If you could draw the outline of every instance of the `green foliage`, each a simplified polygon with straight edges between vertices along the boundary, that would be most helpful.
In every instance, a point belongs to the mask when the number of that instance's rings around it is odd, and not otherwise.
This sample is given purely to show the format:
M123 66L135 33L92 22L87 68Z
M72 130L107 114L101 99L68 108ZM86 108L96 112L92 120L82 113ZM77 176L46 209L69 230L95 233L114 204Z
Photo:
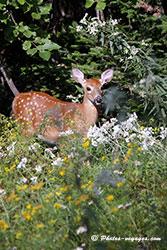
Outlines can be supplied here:
M22 46L23 50L25 50L28 55L32 56L37 53L43 59L47 61L51 58L51 51L60 49L60 46L56 43L52 41L50 32L46 28L50 21L49 17L52 5L50 3L46 3L42 1L30 1L32 2L21 0L16 1L6 1L0 4L0 15L1 17L0 22L4 30L4 35L5 45L7 41L12 44L16 40L22 41ZM29 19L23 18L23 15L29 16ZM18 8L20 13L17 12Z

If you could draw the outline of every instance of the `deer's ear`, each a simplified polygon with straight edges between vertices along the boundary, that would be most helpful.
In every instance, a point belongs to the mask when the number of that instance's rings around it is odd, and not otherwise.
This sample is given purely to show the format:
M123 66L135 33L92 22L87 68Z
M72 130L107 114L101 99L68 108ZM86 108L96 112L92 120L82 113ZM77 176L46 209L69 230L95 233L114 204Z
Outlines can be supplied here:
M102 85L106 83L106 82L110 82L112 80L113 76L113 71L114 73L113 69L109 69L105 71L101 74L101 78L99 79Z
M83 85L85 85L83 84L87 81L84 79L84 74L78 69L76 68L72 68L72 76L75 81Z

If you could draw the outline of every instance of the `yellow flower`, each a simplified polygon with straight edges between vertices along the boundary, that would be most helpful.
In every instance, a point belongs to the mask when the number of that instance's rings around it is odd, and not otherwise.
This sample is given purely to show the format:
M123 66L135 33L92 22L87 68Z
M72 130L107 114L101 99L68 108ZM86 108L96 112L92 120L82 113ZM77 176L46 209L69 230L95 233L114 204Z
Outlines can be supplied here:
M0 229L4 230L4 231L9 228L9 227L5 221L1 220L0 221Z
M118 158L114 160L113 163L116 164L120 161L119 160Z
M61 195L61 192L55 192L56 195L59 196Z
M48 203L51 201L48 199L46 199L45 202Z
M9 128L11 124L9 123L7 125Z
M81 196L80 199L82 200L86 200L90 197L89 196L85 194Z
M42 224L39 224L35 227L38 229L40 229L44 227L44 224L40 223Z
M127 153L128 157L132 152L132 149L128 149Z
M82 202L79 200L78 199L75 203L76 206L80 204Z
M71 196L67 196L66 200L70 201L72 198Z
M88 139L89 138L83 138L83 140L85 143Z
M55 181L55 178L53 177L49 179L52 181Z
M90 143L90 141L86 141L86 142L82 144L82 146L84 149L88 147L89 147Z
M141 126L140 129L143 130L144 128L144 126Z
M6 173L10 172L10 168L5 167L5 169Z
M50 220L50 223L53 224L57 221L56 220L52 220L54 219Z
M39 190L44 184L45 183L41 182L36 184L35 185L30 187L30 189L31 191L35 190Z
M67 157L65 157L64 160L64 162L69 162L71 160Z
M107 198L108 201L110 201L114 199L114 196L113 195L109 195Z
M119 182L118 184L117 182L117 187L121 187L123 184L123 182Z
M17 196L14 192L12 193L11 194L8 198L9 201L13 199L16 199L17 197Z
M22 216L28 220L32 219L31 218L31 216L28 212L24 211L23 213L22 211Z
M123 163L127 162L128 161L128 157L126 157L123 159Z
M23 234L21 233L17 233L16 235L16 239L17 239Z
M112 232L110 230L106 230L106 233Z
M84 189L86 186L86 184L84 184L80 186L82 187L80 188Z
M37 206L33 207L31 214L33 216L37 211L38 210L42 208L42 205Z
M44 197L45 199L48 198L52 198L53 197L53 193L50 193Z
M142 148L140 147L138 147L138 151L142 151Z
M56 202L54 205L54 208L61 208L62 207L60 203Z
M92 182L92 180L90 180L89 179L88 184L91 184Z
M31 204L29 204L26 206L27 210L31 210L31 206L32 208Z
M24 184L23 188L24 190L27 189L28 185L26 184Z
M65 171L61 171L59 172L62 177L65 173Z
M102 160L104 161L105 160L105 156L102 156Z
M116 212L119 210L117 207L115 207L111 209L111 213Z

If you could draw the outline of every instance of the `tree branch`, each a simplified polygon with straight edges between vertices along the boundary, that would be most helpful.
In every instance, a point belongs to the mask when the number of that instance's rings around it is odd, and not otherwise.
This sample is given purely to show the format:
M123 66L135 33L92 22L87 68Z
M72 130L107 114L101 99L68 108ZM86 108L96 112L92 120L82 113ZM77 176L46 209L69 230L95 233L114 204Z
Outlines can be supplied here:
M12 79L8 74L6 69L5 68L5 67L2 62L2 57L0 54L0 70L3 76L11 90L15 96L18 94L19 94L19 92L16 87Z

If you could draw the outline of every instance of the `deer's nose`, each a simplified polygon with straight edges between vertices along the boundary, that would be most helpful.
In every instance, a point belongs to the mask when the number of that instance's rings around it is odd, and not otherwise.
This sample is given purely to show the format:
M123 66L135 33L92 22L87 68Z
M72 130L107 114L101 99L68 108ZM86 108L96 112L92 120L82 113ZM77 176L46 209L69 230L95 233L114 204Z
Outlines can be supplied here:
M100 105L102 101L102 100L101 96L97 96L94 101L96 105Z

